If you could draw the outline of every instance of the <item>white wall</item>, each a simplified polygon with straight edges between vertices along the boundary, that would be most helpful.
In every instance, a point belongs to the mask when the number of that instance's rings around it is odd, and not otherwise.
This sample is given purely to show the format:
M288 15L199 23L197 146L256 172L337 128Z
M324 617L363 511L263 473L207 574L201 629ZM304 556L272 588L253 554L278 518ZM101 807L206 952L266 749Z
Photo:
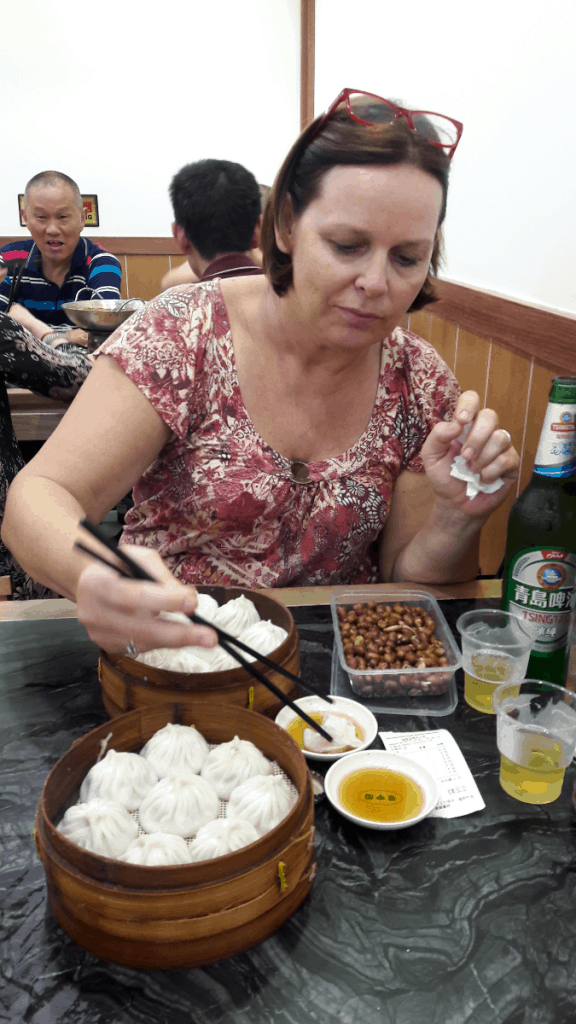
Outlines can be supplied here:
M143 0L100 0L96 5L68 0L22 0L19 4L2 3L2 134L4 141L0 195L0 235L21 235L16 198L32 175L46 168L60 169L78 181L81 192L98 194L101 229L90 229L89 236L169 236L172 214L167 191L172 175L185 163L207 157L231 159L246 165L261 183L270 183L299 130L300 0Z
M316 112L325 109L343 87L358 88L405 101L405 105L446 113L464 123L464 134L454 159L446 231L447 262L443 273L448 279L576 315L576 3L572 0L445 0L356 0L316 0Z

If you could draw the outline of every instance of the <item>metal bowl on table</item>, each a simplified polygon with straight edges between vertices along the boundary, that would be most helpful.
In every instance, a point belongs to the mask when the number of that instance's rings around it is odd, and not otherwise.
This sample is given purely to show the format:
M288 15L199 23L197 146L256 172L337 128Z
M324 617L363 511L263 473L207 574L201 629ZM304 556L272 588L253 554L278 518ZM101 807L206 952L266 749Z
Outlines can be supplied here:
M143 299L134 298L127 300L106 300L94 299L62 303L62 308L69 319L78 327L88 331L109 332L114 330L124 322L138 309L142 308L145 304Z

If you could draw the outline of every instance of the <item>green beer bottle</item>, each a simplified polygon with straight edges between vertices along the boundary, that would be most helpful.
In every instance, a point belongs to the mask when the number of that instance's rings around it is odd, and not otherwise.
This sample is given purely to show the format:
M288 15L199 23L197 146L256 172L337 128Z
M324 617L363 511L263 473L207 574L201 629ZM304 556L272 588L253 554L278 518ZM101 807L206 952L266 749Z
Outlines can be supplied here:
M514 504L509 517L503 581L503 608L521 616L533 631L534 641L525 677L563 684L566 645L572 593L576 580L576 377L557 376L553 381L531 480Z

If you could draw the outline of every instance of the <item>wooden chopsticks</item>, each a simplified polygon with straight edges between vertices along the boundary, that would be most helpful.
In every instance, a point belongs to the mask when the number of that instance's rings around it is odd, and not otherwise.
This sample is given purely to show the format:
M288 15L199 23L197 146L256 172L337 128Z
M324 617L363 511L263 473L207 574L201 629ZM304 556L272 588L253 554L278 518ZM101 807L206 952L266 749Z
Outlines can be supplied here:
M259 682L263 684L312 728L330 742L332 738L318 723L299 707L281 690L258 670L253 664L242 657L237 648L241 649L269 667L283 675L311 694L321 697L329 703L333 703L332 699L319 694L305 684L301 679L266 656L261 654L227 632L200 617L195 612L188 616L194 623L214 629L218 637L219 645L228 653ZM89 533L108 548L124 564L120 566L114 564L95 551L78 541L74 544L77 549L101 562L127 578L137 579L157 583L158 581L137 563L100 530L101 529L85 517L80 524Z

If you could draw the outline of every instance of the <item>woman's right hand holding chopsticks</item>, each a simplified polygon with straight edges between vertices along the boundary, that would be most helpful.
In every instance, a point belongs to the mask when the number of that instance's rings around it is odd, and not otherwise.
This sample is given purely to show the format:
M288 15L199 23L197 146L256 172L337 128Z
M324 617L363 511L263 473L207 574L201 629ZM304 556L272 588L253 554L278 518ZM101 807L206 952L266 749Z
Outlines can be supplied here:
M89 562L79 577L76 598L78 615L93 642L110 653L124 654L131 646L139 653L160 647L175 648L192 645L214 647L217 638L214 630L191 623L186 624L160 618L160 612L183 612L188 615L195 610L197 599L195 587L181 584L171 574L156 551L128 544L122 549L149 573L161 582L155 583L124 578L96 561Z

